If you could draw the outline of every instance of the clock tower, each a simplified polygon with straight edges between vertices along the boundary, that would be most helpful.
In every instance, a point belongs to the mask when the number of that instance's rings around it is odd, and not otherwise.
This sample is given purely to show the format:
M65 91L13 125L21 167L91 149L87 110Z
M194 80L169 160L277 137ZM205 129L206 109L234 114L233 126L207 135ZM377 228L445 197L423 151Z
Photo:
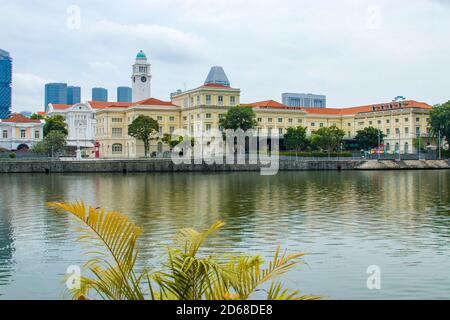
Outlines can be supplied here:
M135 102L147 99L151 97L151 74L150 69L151 65L147 62L147 58L144 52L142 50L137 54L135 64L133 65L132 82L132 101Z

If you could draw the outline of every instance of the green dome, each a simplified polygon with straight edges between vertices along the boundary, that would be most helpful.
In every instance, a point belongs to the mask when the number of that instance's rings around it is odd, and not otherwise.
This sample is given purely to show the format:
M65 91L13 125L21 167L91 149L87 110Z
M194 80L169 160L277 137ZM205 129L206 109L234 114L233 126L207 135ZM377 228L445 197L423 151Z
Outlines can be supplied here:
M136 57L136 59L147 59L146 55L145 54L142 50L140 50Z

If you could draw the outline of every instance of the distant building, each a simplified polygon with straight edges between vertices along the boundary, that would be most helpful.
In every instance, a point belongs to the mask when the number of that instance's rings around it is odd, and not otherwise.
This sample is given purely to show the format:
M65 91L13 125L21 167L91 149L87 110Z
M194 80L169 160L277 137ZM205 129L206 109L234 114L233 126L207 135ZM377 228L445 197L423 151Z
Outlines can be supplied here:
M228 87L230 87L230 83L222 67L220 66L213 66L210 70L210 71L205 81L205 84L217 84L222 85Z
M118 87L117 90L117 102L132 102L132 88L128 87Z
M67 84L65 83L49 83L45 85L45 109L46 113L48 110L48 106L50 103L55 104L67 104Z
M36 120L30 119L20 114L14 113L9 118L0 120L0 147L9 150L28 150L36 143L43 139L43 134L44 120Z
M92 91L92 101L107 102L108 100L108 90L104 88L93 88Z
M30 118L32 114L32 112L30 111L21 111L20 114L26 117Z
M72 105L76 104L81 102L81 88L76 86L68 86L67 89L67 104Z
M290 107L316 108L326 108L326 96L324 95L307 94L299 93L282 93L282 103Z
M12 103L12 59L8 52L0 49L0 119L6 118L10 115Z

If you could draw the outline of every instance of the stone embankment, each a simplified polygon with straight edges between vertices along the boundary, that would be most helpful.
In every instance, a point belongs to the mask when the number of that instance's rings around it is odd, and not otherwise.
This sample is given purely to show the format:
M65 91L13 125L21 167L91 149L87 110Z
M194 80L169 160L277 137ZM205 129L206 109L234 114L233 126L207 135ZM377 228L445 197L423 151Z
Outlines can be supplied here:
M75 161L0 161L0 173L42 173L46 174L55 173L120 173L143 172L223 172L246 171L261 171L261 165L242 164L214 164L210 165L204 164L186 164L176 165L169 159L127 160L97 160ZM450 169L450 160L406 160L402 161L384 160L380 161L372 160L294 160L284 159L279 161L279 171L305 171L340 170L407 170L442 169Z

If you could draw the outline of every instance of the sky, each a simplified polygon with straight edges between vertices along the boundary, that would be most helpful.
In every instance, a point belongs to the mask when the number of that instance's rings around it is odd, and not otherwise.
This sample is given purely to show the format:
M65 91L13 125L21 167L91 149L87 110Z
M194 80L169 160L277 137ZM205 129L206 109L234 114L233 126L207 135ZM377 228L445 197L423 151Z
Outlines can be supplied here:
M61 1L0 0L0 48L9 51L14 60L13 87L13 111L41 111L44 107L44 84L48 82L64 82L82 87L82 101L90 100L91 88L99 86L108 88L110 101L115 101L117 86L131 86L131 66L138 51L142 49L147 55L152 66L152 97L168 100L172 91L197 87L203 83L211 66L222 65L233 87L241 89L241 101L247 103L270 99L281 101L282 92L293 92L326 94L328 107L346 107L387 102L398 96L434 104L450 100L450 0L254 0L229 0L225 1L195 0L130 0L126 1L82 0Z

